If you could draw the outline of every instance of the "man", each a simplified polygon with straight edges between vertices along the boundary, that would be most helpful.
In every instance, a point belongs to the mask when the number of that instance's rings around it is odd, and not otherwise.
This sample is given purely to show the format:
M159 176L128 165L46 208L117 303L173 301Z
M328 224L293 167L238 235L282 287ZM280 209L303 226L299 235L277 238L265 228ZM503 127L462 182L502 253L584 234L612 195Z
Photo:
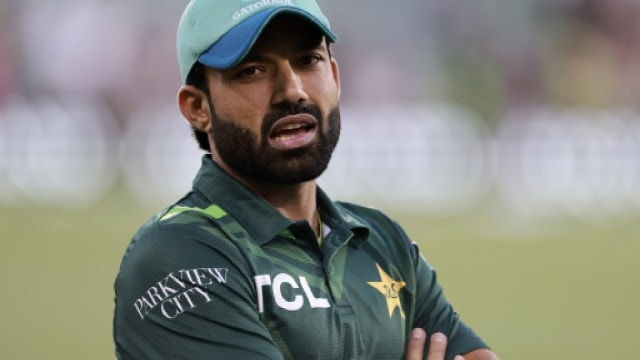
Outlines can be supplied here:
M191 193L147 222L134 237L124 257L116 283L114 330L117 357L121 359L414 359L442 360L463 354L465 359L496 359L492 352L461 320L446 301L434 273L398 225L378 211L351 204L332 202L315 181L326 168L339 137L340 127L338 66L330 51L330 44L338 40L314 0L264 0L253 3L239 0L191 0L182 17L177 37L180 68L184 84L177 93L180 110L193 128L201 147L207 151Z

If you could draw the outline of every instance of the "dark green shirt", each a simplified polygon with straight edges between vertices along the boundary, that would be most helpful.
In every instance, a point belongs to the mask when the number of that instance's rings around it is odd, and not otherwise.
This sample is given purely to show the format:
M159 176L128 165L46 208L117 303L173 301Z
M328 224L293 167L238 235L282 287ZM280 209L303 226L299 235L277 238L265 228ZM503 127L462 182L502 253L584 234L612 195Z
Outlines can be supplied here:
M269 204L227 174L205 156L191 192L175 204L151 219L136 234L125 253L115 285L114 337L118 359L402 359L411 328L422 327L429 333L444 332L449 338L447 358L487 346L459 318L444 297L435 273L399 226L379 211L346 203L333 202L318 188L318 201L325 234L320 245L307 221L295 222L284 217Z

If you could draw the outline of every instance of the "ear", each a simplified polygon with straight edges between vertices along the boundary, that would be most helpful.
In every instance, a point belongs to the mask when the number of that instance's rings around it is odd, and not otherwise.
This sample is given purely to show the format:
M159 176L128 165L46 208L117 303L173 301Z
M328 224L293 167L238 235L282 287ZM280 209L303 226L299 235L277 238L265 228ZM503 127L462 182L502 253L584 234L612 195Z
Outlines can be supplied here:
M179 90L177 95L177 99L180 111L185 118L191 125L195 129L208 133L211 131L211 122L209 102L208 101L205 93L192 85L182 85Z
M338 98L340 98L341 87L340 86L340 82L339 67L337 61L332 56L331 61L331 65L333 77L337 87L338 91Z

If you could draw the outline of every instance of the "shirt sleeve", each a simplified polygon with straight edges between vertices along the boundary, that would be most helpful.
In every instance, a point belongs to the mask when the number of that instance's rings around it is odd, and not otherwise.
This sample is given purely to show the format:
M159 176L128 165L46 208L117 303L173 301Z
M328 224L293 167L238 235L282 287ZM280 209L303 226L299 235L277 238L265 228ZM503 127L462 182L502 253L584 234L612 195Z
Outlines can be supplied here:
M121 359L282 359L282 354L259 318L256 302L254 282L240 251L211 225L205 226L205 221L182 223L177 219L167 222L157 222L147 227L134 237L123 259L115 285L114 339L116 344L116 356Z
M441 286L438 282L436 272L419 252L417 245L412 243L412 255L416 271L416 314L413 327L423 327L428 335L439 331L447 335L448 341L445 359L452 359L455 355L462 354L481 348L488 348L478 335L462 321L445 297ZM429 345L427 340L424 354L427 354Z

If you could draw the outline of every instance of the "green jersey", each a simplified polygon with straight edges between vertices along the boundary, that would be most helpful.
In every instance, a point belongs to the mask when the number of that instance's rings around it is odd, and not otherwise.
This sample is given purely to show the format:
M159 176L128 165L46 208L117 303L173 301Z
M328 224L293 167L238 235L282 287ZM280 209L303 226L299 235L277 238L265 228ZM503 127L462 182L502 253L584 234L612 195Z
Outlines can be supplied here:
M402 359L412 327L423 327L429 334L440 331L448 336L447 358L487 346L460 319L443 295L435 273L399 226L379 211L346 203L332 202L320 188L317 192L320 216L324 227L324 235L320 244L307 221L293 221L281 215L275 208L231 177L205 156L191 192L177 203L149 220L133 238L124 256L115 285L114 335L117 358L125 359Z

